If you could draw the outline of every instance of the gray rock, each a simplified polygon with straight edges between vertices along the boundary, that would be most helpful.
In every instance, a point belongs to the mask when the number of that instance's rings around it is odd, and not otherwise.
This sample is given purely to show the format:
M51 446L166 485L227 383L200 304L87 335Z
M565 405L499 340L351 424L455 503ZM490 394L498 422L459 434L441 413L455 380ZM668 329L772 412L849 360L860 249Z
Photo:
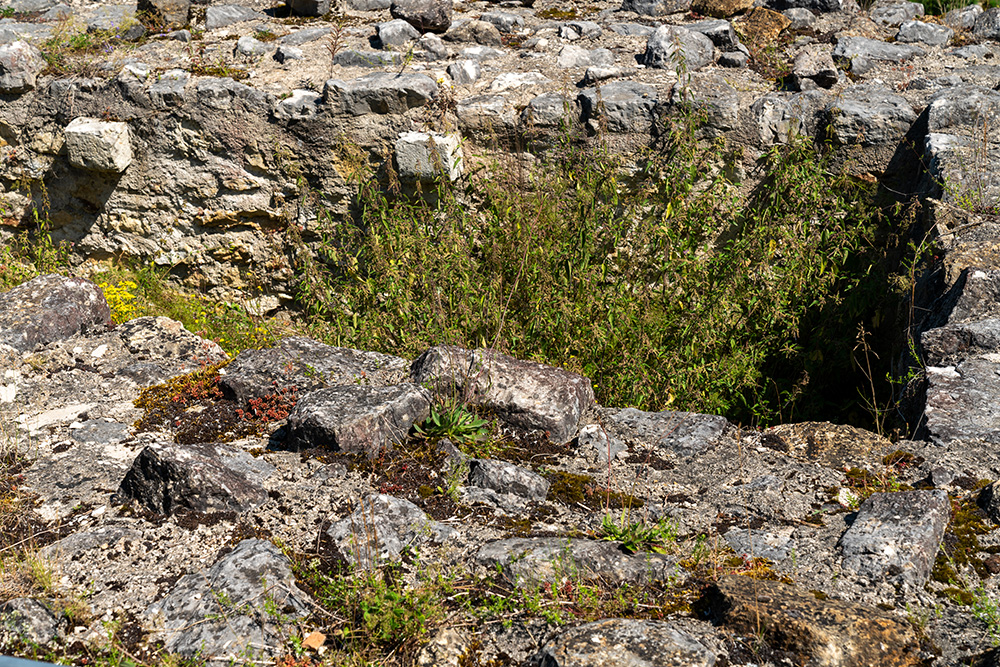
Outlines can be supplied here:
M977 4L973 4L967 6L953 9L949 11L944 15L943 20L946 25L956 29L973 30L976 20L984 11L981 5Z
M712 41L712 43L722 51L733 51L739 42L734 29L730 21L723 19L708 19L685 25L686 29L702 33Z
M951 51L951 55L965 59L982 59L988 56L993 54L987 46L980 44L975 44L958 48Z
M191 41L192 37L191 30L183 29L181 30L177 30L166 33L167 37L183 43L187 43Z
M488 459L470 459L469 464L469 471L467 483L472 486L490 489L502 494L513 494L537 501L542 501L546 498L550 485L548 481L539 475L525 468L503 461Z
M598 424L592 424L581 428L577 441L577 450L579 454L589 461L605 465L621 456L626 455L629 447L616 438L610 437L604 429Z
M77 442L90 443L113 444L126 440L131 434L131 429L128 425L102 419L84 421L78 427L71 430L71 438Z
M331 0L290 0L289 5L296 14L303 16L309 16L318 17L323 16L331 11Z
M1000 40L1000 8L995 7L985 11L976 17L972 31L973 35L986 39L996 40Z
M185 101L185 95L186 87L191 77L189 72L178 69L173 69L158 75L154 83L149 86L148 91L151 102L160 109L182 105ZM254 38L242 38L251 40Z
M488 12L481 15L480 20L493 24L501 33L511 33L523 29L525 25L524 20L520 15L504 12Z
M579 110L575 99L559 93L546 93L535 97L529 102L522 115L523 122L529 126L544 128L555 128L572 124L579 116Z
M767 8L782 12L789 9L805 9L819 14L844 11L856 6L849 0L767 0L762 4Z
M56 0L8 0L4 5L16 13L28 13L43 12L51 8L56 4Z
M9 19L0 19L0 44L9 44L14 42L23 41L37 43L44 41L50 38L53 32L53 27L37 23L32 23L16 22Z
M884 580L905 583L916 589L921 589L929 577L940 544L951 515L951 506L947 493L940 490L928 491L908 491L893 493L875 493L862 504L853 523L840 539L839 546L843 553L842 567L876 581Z
M461 176L463 169L463 157L460 136L454 133L445 135L438 133L416 132L407 132L400 135L395 144L395 153L397 172L400 180L411 183L415 182L430 183L443 179L454 182Z
M665 621L611 618L587 623L559 632L545 643L528 664L540 667L596 667L606 665L617 665L623 667L646 667L651 665L695 667L713 667L716 663L716 656L690 634Z
M0 344L7 345L22 352L31 352L41 346L84 332L101 328L110 324L110 310L101 289L88 280L50 274L35 278L3 294L0 300Z
M791 538L792 529L762 530L753 530L733 527L723 535L724 539L737 554L744 558L757 557L764 558L777 564L788 558L795 545Z
M456 24L442 36L445 41L474 43L486 46L502 46L502 37L500 32L493 24L478 20L469 20Z
M797 31L810 28L816 23L816 15L808 9L799 7L782 10L782 14L791 21L788 30L793 31Z
M195 88L195 93L198 104L216 110L228 110L241 103L247 106L259 108L267 106L267 96L262 92L226 77L221 78L199 78Z
M226 360L228 356L217 343L202 338L186 330L180 322L164 317L139 317L117 326L115 330L125 347L139 361L154 361L167 360L176 365L178 374L197 369L203 364L214 364Z
M818 87L827 89L833 87L839 80L839 73L828 51L821 49L806 49L799 53L793 60L792 85L799 90L806 90Z
M278 44L297 47L328 36L331 32L330 27L311 27L298 30L282 37L278 40Z
M589 50L573 45L567 45L560 50L556 61L557 67L568 68L584 68L596 66L601 67L605 67L613 65L615 60L614 55L610 50L601 48Z
M649 85L627 81L609 83L595 88L582 91L578 98L584 120L605 123L608 130L617 133L650 133L653 128L653 112L659 101L656 89Z
M116 121L106 121L81 116L72 120L66 127L66 148L70 164L81 169L119 174L127 169L132 162L132 145L129 135L128 124Z
M588 67L585 73L581 84L586 87L592 87L597 85L606 80L616 78L627 78L635 75L636 71L634 68L608 67Z
M946 298L942 309L947 312L947 323L953 324L1000 317L1000 269L982 270L971 266L963 272ZM928 345L922 341L925 351Z
M304 59L304 54L302 49L293 46L283 45L279 45L276 50L273 57L278 62L284 64L290 61Z
M164 598L150 605L142 615L156 627L167 651L189 658L210 659L238 654L246 658L259 655L274 655L284 650L290 628L286 626L308 615L312 609L308 596L297 587L289 560L271 543L257 539L242 540L229 554L219 559L207 572L184 575Z
M612 413L606 423L606 430L613 436L627 443L647 447L663 448L680 456L691 456L703 453L714 447L730 427L729 423L724 417L686 412L663 411L655 413L642 411L632 408L625 408Z
M943 46L947 44L954 34L953 30L946 26L918 21L907 21L902 24L896 36L896 41L906 43L922 43L931 46Z
M628 11L647 16L661 16L685 12L689 11L691 6L691 0L623 0L621 11Z
M132 499L153 512L169 516L183 510L204 513L229 511L238 513L262 504L268 498L261 482L273 473L273 467L261 459L256 459L245 452L220 445L207 444L189 445L178 445L171 443L155 443L142 450L123 479L117 493L119 500Z
M248 57L257 57L265 55L272 47L268 44L260 41L250 35L244 35L239 38L237 42L236 51L241 55Z
M191 6L191 0L137 0L136 13L140 15L144 15L155 24L157 28L166 31L184 28L188 26Z
M878 61L899 62L927 54L924 50L916 46L897 44L891 44L878 40L861 37L846 37L839 40L832 54L834 59L850 62L851 70L862 73L871 67L871 61Z
M420 38L420 33L411 25L407 21L400 19L394 19L394 20L377 24L376 29L378 39L382 47L399 46Z
M468 85L476 82L479 78L481 72L481 68L478 62L470 59L456 61L449 65L447 69L448 74L456 84L463 85Z
M687 83L676 83L672 90L671 105L676 109L680 109L682 113L692 113L699 123L702 136L715 137L736 128L739 114L739 98L737 92L722 78L713 74L705 76L698 75L691 77Z
M570 30L574 36L570 39L579 39L581 38L594 39L598 38L604 31L597 22L577 20L579 21L571 21L564 24L560 28L560 36L563 37L562 30Z
M377 51L359 51L351 49L340 51L333 58L333 63L345 67L365 67L369 68L398 67L402 62L403 57L400 53Z
M343 452L363 452L374 456L380 450L404 439L414 423L425 420L430 414L430 394L420 386L406 383L387 387L371 387L355 385L338 386L314 391L300 399L288 418L286 445L293 450L321 447Z
M870 11L870 19L879 25L898 26L919 16L923 16L925 12L924 6L920 3L914 2L901 2L894 0L879 0Z
M679 574L677 558L653 553L626 554L613 542L582 539L560 538L510 538L486 543L477 551L476 561L492 572L499 570L510 583L520 588L530 588L545 582L559 581L564 578L588 580L600 579L613 584L640 583L656 580L667 580Z
M995 399L1000 393L1000 365L992 354L989 358L976 358L968 359L957 366L938 367L930 366L926 367L927 389L924 416L927 431L932 440L942 443L963 439L982 438L990 442L1000 442L1000 406Z
M44 646L60 637L64 621L58 617L41 601L29 598L15 598L0 604L0 644L12 646L24 643L39 646Z
M38 75L45 66L45 62L40 51L26 41L14 41L6 44L0 44L0 93L7 94L20 94L34 89Z
M87 32L101 31L106 32L118 32L123 25L135 22L135 6L123 5L104 5L96 8L89 16L87 24Z
M1000 319L989 318L976 321L951 323L923 332L920 338L921 346L925 354L926 364L933 366L954 366L969 358L990 355L1000 352Z
M746 68L749 62L749 55L741 50L727 52L722 52L719 56L717 63L719 66L729 68Z
M714 58L714 46L711 40L702 33L677 26L660 26L648 39L645 52L642 57L643 63L648 67L660 69L681 70L685 72L695 71L712 62Z
M289 120L303 120L313 118L318 115L322 101L322 95L311 90L295 89L291 96L280 101L275 108L275 116L280 119Z
M636 36L647 37L652 34L655 28L643 24L631 23L611 23L609 29L614 33L625 36Z
M461 49L460 56L463 58L473 59L479 62L482 62L502 57L504 55L503 51L491 48L487 46L477 46L475 47L469 47Z
M421 37L418 43L420 48L425 51L427 59L432 60L440 60L447 59L450 55L447 47L438 35L427 33Z
M916 120L916 114L905 98L879 86L857 85L847 89L833 102L827 108L831 137L835 142L844 145L855 145L870 146L888 144L894 145L900 141Z
M379 11L389 9L391 5L391 0L346 0L346 4L347 8L359 11Z
M64 563L79 560L88 552L99 551L108 551L123 544L123 541L136 541L142 539L142 533L137 530L115 525L106 525L89 530L85 530L71 534L39 550L39 556L55 563Z
M408 21L418 32L444 33L452 26L453 0L392 0L390 11L393 18Z
M513 135L517 129L518 117L516 111L504 95L483 95L464 98L458 102L456 112L461 132L467 136L476 136L481 139L498 138L506 138Z
M483 406L508 423L524 428L546 430L552 442L565 443L575 436L581 419L594 405L594 394L589 380L577 374L537 363L519 360L488 350L471 351L451 346L432 347L413 362L411 373L412 381L429 387L438 395L459 397L463 403Z
M355 116L370 114L401 114L412 108L427 105L438 93L438 86L430 77L420 74L397 74L377 72L363 76L348 82L332 79L326 82L323 93L324 102L329 105L336 111Z
M214 30L238 23L253 20L267 20L267 17L261 13L239 5L210 5L206 11L206 30Z
M350 565L369 570L400 559L406 548L417 548L428 543L443 544L453 537L455 530L444 524L433 520L418 507L409 501L382 494L371 494L359 503L350 516L333 523L323 531L321 538L329 541L339 551L339 555Z

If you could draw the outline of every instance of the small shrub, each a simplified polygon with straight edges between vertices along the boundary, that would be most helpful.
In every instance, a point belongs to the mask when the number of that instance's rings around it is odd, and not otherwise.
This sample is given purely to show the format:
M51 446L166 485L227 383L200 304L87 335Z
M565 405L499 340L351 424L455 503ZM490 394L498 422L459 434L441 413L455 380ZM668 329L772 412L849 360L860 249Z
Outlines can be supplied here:
M438 405L432 406L429 418L421 424L414 426L415 431L420 435L430 438L446 438L460 445L470 444L486 437L490 430L490 422L479 417L460 404L453 405Z

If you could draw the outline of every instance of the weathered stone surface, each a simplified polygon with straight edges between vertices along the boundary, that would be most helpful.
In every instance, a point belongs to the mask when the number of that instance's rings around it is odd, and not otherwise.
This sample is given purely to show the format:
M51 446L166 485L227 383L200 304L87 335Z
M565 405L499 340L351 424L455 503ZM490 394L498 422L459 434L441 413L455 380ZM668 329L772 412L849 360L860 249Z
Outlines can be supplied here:
M670 451L680 456L691 456L703 453L714 446L729 428L729 423L724 417L685 412L664 411L655 413L641 411L634 408L626 408L613 411L605 425L608 433L627 443L645 447L655 447Z
M101 289L88 280L50 274L35 278L3 294L0 300L0 344L7 345L23 352L30 352L43 345L110 324L110 310Z
M976 20L984 11L981 5L973 4L965 7L961 7L950 10L944 15L943 20L944 24L955 29L961 29L970 30L974 27Z
M38 74L45 67L45 62L40 52L37 48L25 41L13 41L7 44L0 44L0 93L7 94L17 94L24 93L34 88Z
M291 46L301 46L325 37L331 33L331 28L323 26L309 27L301 29L284 36L279 39L280 44Z
M409 23L401 19L395 19L391 21L380 23L376 26L377 36L383 48L395 46L400 46L414 40L419 39L420 33Z
M873 66L873 61L899 62L926 55L925 51L917 46L898 44L892 44L863 37L846 37L839 40L832 53L834 60L848 61L852 72L863 73L867 71Z
M405 438L413 424L428 418L430 410L430 394L421 387L411 383L385 387L373 387L353 385L340 386L317 390L300 399L288 419L288 432L285 445L294 450L318 447L325 447L336 451L363 452L374 455L381 449Z
M505 138L514 134L517 128L518 118L516 111L505 95L482 95L464 98L458 105L456 112L459 120L459 128L466 136L473 135L485 138Z
M904 98L881 86L857 85L845 90L827 109L832 139L839 144L868 146L890 144L894 146L901 140L916 119L916 115L908 101Z
M783 15L791 21L789 28L794 31L810 28L816 23L816 15L809 10L804 8L790 8L782 11Z
M985 11L976 17L972 32L975 35L982 38L996 40L1000 39L1000 8L995 7Z
M565 443L575 436L581 419L594 405L594 394L589 380L574 373L536 363L518 360L489 350L471 351L449 345L429 349L412 364L411 377L414 382L431 388L437 395L461 397L462 402L487 408L509 423L525 428L546 430L552 442Z
M739 112L739 98L737 92L722 77L713 74L705 76L696 75L691 77L688 82L675 84L671 97L671 104L683 113L692 113L699 122L702 135L710 137L719 136L737 127Z
M541 476L525 468L504 461L488 459L470 459L468 463L469 469L467 483L473 486L490 489L505 494L514 494L538 501L545 500L550 485L548 481Z
M648 39L642 62L648 67L689 72L695 71L714 61L714 46L711 40L702 33L677 26L659 26Z
M729 575L721 578L709 588L698 606L726 626L737 632L763 633L763 637L772 647L802 656L814 665L849 667L862 667L875 664L900 667L920 664L919 643L910 624L878 610L856 604L834 600L819 601L813 594L782 583Z
M406 548L418 548L426 543L442 544L453 536L454 530L445 524L434 521L414 504L405 500L382 494L373 494L360 501L351 515L328 526L321 537L337 548L341 557L351 565L367 569L371 569L399 560Z
M252 57L258 57L264 55L273 48L268 44L260 41L249 35L244 35L237 40L237 52L243 56Z
M184 510L203 513L228 511L241 512L267 501L267 495L261 483L275 470L269 464L242 451L215 444L181 445L170 443L157 443L142 449L118 488L118 500L132 499L157 514L171 515Z
M892 0L879 0L872 8L870 12L870 18L875 23L888 26L898 26L919 16L924 16L924 7L921 3Z
M584 120L589 120L606 125L607 130L617 133L650 133L654 122L653 113L659 101L656 89L649 85L626 81L603 84L596 88L582 91L578 98Z
M983 438L993 442L1000 441L1000 404L994 398L1000 394L1000 359L993 354L986 357L967 359L957 366L936 367L928 365L926 373L928 383L924 413L926 429L932 439L944 443L958 439Z
M163 30L174 30L184 28L188 26L191 4L191 0L137 0L136 13L140 15L144 14L147 19Z
M523 122L530 127L557 127L571 125L579 116L579 108L575 99L559 93L547 93L533 98L525 109L522 115Z
M288 631L285 625L308 615L312 608L308 596L297 587L289 560L271 543L257 539L242 540L229 554L222 557L207 572L184 575L163 599L149 606L144 614L158 629L167 651L183 656L206 658L236 655L276 655L283 651L283 643ZM268 613L267 609L277 609L280 614Z
M259 398L292 386L302 393L325 387L356 384L378 386L395 384L405 379L409 366L408 360L389 355L328 346L306 337L290 337L282 340L275 348L264 350L247 350L241 353L226 367L220 385L225 394L244 404L254 398Z
M790 26L791 21L781 13L762 7L754 7L744 15L734 20L734 27L743 35L752 36L755 44L769 44L776 40L781 33Z
M405 20L421 33L429 32L436 33L445 33L451 25L453 4L452 0L393 0L390 8L390 12L393 18Z
M171 365L179 372L188 372L204 365L215 364L228 359L228 356L217 343L202 338L186 330L181 322L160 316L155 317L149 316L134 319L117 326L115 330L130 353L139 361L168 360L176 363Z
M691 7L691 0L623 0L621 11L628 11L647 16L661 16L688 11Z
M731 22L721 19L699 21L685 25L687 29L702 33L710 39L716 47L723 51L731 51L737 48L739 41Z
M795 545L790 536L792 532L791 528L778 529L774 531L752 529L732 528L723 535L724 539L737 554L745 559L755 557L764 558L777 564L787 559L794 549Z
M402 54L396 52L368 51L348 49L337 52L333 59L334 64L344 67L362 67L369 68L398 67L402 62Z
M863 466L872 453L882 452L890 446L889 440L874 433L848 425L833 424L828 422L800 422L802 423L778 425L766 431L768 438L767 446L799 459L814 461L834 469L840 469Z
M520 15L507 12L486 12L481 15L480 20L486 21L496 26L499 31L503 33L510 33L524 28L525 25L524 20Z
M150 85L147 91L153 104L157 107L162 109L173 106L178 106L184 103L186 87L191 77L190 73L179 69L173 69L158 75L155 82ZM238 49L243 48L249 53L256 49L260 51L254 55L262 55L267 49L265 45L249 36L244 36L238 43Z
M751 0L694 0L691 6L692 11L708 16L723 19L745 12L752 7L753 3Z
M600 464L605 464L627 453L628 447L620 440L610 436L604 428L598 424L592 424L582 428L577 439L578 453L589 461L595 461Z
M401 114L412 108L423 106L429 103L438 93L438 86L430 77L420 74L397 74L377 72L346 82L334 79L328 80L324 86L323 100L336 111L355 116L370 114Z
M476 60L469 59L454 62L448 66L447 71L448 74L456 84L465 85L474 83L479 79L481 72L481 66Z
M875 493L864 502L851 526L841 538L839 545L843 554L843 568L877 581L903 582L915 588L922 587L927 581L951 514L951 506L946 492L942 490L928 491L908 491L893 493Z
M290 0L289 4L293 11L302 16L322 16L331 11L331 0Z
M322 96L318 93L308 90L295 89L289 97L280 101L275 109L275 116L282 119L301 120L313 118L320 113L320 108L322 101Z
M445 41L473 43L489 46L502 46L502 36L498 29L491 23L479 20L466 20L451 27L442 37Z
M42 601L29 598L14 598L0 604L0 645L16 646L22 643L32 645L43 646L57 639L60 635L64 621L56 616Z
M602 580L618 584L668 580L678 574L677 558L653 553L627 554L610 542L582 539L558 538L510 538L487 543L477 551L476 561L495 573L498 568L514 586L531 588L543 582L557 583L567 579Z
M982 320L954 323L926 331L921 335L920 342L925 354L927 364L937 367L958 365L967 358L1000 354L1000 319L987 318Z
M567 45L561 49L556 61L557 66L564 68L583 68L595 66L608 66L613 65L615 60L614 55L610 50L601 48L589 50L573 45Z
M263 14L243 6L237 5L210 5L206 11L205 26L206 30L214 30L238 23L253 20L265 20L268 18Z
M602 667L606 665L619 665L623 667L647 667L653 665L665 667L712 667L716 662L716 656L692 636L666 621L611 618L585 624L561 631L553 638L547 641L529 663L541 667Z
M954 34L953 30L946 26L918 21L907 21L902 24L896 36L896 41L906 43L922 43L931 46L944 46L949 42Z
M792 81L794 87L800 90L805 90L816 87L831 88L839 81L839 73L829 53L824 50L803 50L795 58L793 62Z
M102 121L94 118L78 117L69 123L65 130L65 139L70 163L79 168L94 171L120 173L126 170L131 163L133 156L128 125L124 122L110 121Z
M402 181L430 183L438 179L456 180L461 176L463 169L463 156L460 137L456 134L445 134L421 132L408 132L400 135L395 144L395 153L398 175Z

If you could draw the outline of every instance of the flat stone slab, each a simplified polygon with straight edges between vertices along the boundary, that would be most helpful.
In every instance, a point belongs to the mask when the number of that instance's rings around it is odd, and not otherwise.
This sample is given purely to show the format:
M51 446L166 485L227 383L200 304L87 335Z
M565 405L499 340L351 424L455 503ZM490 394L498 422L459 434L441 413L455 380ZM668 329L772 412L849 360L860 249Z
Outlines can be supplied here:
M405 548L417 548L427 543L440 544L445 542L453 536L455 530L445 524L435 521L414 504L406 500L383 494L371 494L359 503L349 516L330 524L323 532L321 539L336 548L337 555L345 562L352 566L369 569L400 560Z
M932 365L926 368L927 385L924 413L924 423L930 437L935 441L944 443L961 439L983 438L991 442L1000 442L1000 402L996 401L1000 393L1000 354L992 354L981 357L969 359L956 366L937 367Z
M711 667L716 664L716 656L692 636L666 621L612 618L589 623L558 632L555 637L547 641L529 663L541 667L602 667L612 665L627 667L675 666L680 667Z
M655 87L644 84L628 81L618 81L582 91L578 97L584 120L593 120L597 122L605 122L609 131L615 133L648 133L652 131L654 119L653 112L659 102L659 96Z
M528 588L547 582L558 582L566 578L600 579L618 584L670 579L678 574L677 558L655 553L625 553L613 542L584 539L556 538L510 538L489 542L480 548L475 557L477 562L494 572L498 567L507 579L517 587Z
M238 23L253 20L267 20L267 16L261 13L239 5L212 5L207 8L205 23L206 30L214 30Z
M889 440L876 434L856 427L825 422L802 422L795 424L783 424L768 429L766 446L799 459L813 461L840 471L845 467L864 467L873 455L886 450L892 445Z
M288 633L287 624L306 616L312 608L307 595L297 588L289 560L272 543L257 539L242 540L229 554L219 559L207 572L184 575L164 598L150 605L142 615L153 624L167 651L186 657L233 659L247 659L250 655L270 656L284 651Z
M410 109L427 105L438 93L438 87L434 80L424 74L398 74L382 72L375 72L350 81L331 79L326 82L323 92L323 101L335 112L358 116L370 114L401 114Z
M291 337L283 340L274 348L263 350L247 350L239 354L225 369L220 385L225 394L246 405L250 399L262 397L287 387L295 386L300 394L326 387L355 384L374 386L384 386L398 383L406 378L410 361L390 355L329 346L305 337Z
M947 493L941 490L872 494L862 505L852 525L841 538L839 544L843 554L842 567L876 581L904 582L915 588L923 587L929 577L941 541L950 518L951 506Z
M9 346L22 352L30 352L43 345L110 324L110 309L100 288L89 280L49 274L37 277L7 292L0 295L0 344Z
M886 144L896 145L905 135L916 119L916 114L906 99L881 86L867 85L857 85L844 90L827 108L826 112L834 141L842 145L855 145L870 146Z
M904 619L891 616L874 608L835 600L819 600L811 593L786 584L735 575L726 575L710 586L696 606L702 612L732 631L756 635L763 634L763 638L771 648L794 652L810 664L850 667L876 666L907 667L920 664L919 643L911 625Z
M490 489L502 494L513 494L537 501L545 500L550 486L549 482L541 476L525 468L503 461L487 459L470 459L467 483L473 486Z
M240 512L262 504L268 497L261 483L274 472L274 468L264 460L255 458L248 453L218 444L179 445L172 443L155 443L142 450L121 482L117 494L120 500L133 499L154 513L169 515L184 510L203 513L228 511Z
M413 382L430 387L438 396L458 398L462 403L481 406L496 413L503 420L518 427L545 430L553 442L566 443L576 435L581 418L596 405L590 379L571 372L537 363L520 360L488 350L472 351L450 346L433 347L415 360L410 372Z
M308 394L298 402L288 418L288 431L286 445L293 450L322 447L345 452L365 452L373 456L381 449L405 439L413 424L427 419L430 414L431 395L426 389L414 384L405 383L388 387L371 387L351 385L321 389Z

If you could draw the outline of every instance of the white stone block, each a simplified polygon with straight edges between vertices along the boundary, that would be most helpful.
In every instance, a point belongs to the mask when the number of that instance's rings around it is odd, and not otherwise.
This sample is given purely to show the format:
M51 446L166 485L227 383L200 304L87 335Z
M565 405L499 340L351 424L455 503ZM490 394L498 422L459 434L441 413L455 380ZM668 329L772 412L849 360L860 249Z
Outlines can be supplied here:
M441 135L437 133L405 132L396 141L396 160L400 178L405 181L430 181L439 176L446 175L450 181L454 181L461 176L463 165L463 158L459 136L454 134Z
M133 157L128 126L125 122L111 122L85 117L77 117L66 127L65 136L70 163L78 168L96 171L121 173L130 165Z

